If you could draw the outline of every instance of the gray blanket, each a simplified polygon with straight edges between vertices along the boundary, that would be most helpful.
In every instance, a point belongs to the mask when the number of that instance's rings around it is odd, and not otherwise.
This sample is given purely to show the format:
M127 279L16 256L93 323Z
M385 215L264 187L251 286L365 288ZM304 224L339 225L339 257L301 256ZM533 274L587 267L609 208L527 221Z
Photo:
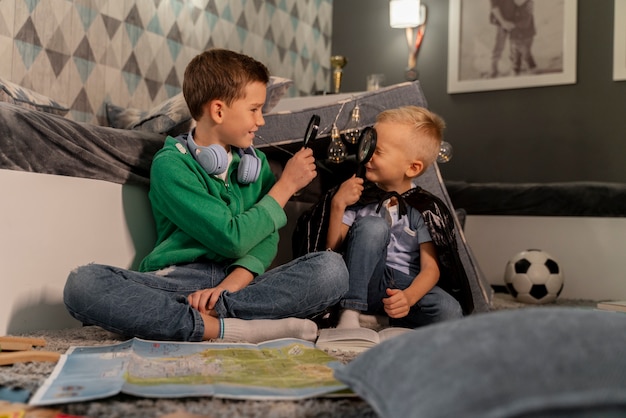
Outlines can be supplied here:
M145 185L149 184L149 174L152 157L163 146L164 136L137 131L111 128L76 122L59 116L25 108L2 102L0 106L0 169L5 169L104 180L120 184L131 183Z
M148 184L150 166L154 153L162 147L164 135L143 131L112 128L80 123L52 114L22 108L0 101L0 124L2 131L0 142L0 169L16 170L104 180L121 184L130 183ZM291 102L283 101L280 111L264 115L266 124L260 127L256 146L262 149L271 148L276 144L300 144L311 115L315 113L321 117L319 137L328 136L333 122L342 127L346 125L356 102L360 105L361 127L372 125L380 110L412 104L426 106L426 101L422 93L419 82L396 84L376 91L353 94L296 98Z

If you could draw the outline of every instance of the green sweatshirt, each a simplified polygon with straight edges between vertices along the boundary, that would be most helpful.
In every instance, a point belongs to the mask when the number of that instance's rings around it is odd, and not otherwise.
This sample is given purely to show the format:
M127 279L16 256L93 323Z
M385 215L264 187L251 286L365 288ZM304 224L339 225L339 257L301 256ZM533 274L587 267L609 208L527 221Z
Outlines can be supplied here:
M240 161L239 153L233 152L233 160L229 168L226 183L218 177L208 174L193 157L185 146L172 137L168 137L162 149L155 154L151 169L151 183L149 195L156 225L157 237L155 248L144 258L139 267L140 271L153 271L173 265L191 262L203 258L227 264L230 268L240 265L255 274L261 274L267 269L276 255L279 237L278 230L286 224L286 215L281 206L267 193L276 181L265 156L261 151L255 150L262 163L259 179L252 184L238 184L236 171Z

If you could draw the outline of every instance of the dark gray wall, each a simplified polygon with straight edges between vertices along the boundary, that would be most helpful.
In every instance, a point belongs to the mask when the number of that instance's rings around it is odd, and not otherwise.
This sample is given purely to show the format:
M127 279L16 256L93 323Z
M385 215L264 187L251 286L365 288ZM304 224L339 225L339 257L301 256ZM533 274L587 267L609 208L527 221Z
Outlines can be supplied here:
M444 177L448 180L526 182L581 181L579 180L626 182L626 81L612 81L613 17L613 1L578 0L577 84L455 94L447 94L448 0L421 0L428 6L428 19L425 36L418 58L419 79L431 110L443 116L448 126L444 138L454 146L454 160L440 166ZM350 60L344 69L343 92L364 91L367 73L384 73L387 85L403 82L408 50L404 30L389 28L388 0L334 0L332 53L344 55Z

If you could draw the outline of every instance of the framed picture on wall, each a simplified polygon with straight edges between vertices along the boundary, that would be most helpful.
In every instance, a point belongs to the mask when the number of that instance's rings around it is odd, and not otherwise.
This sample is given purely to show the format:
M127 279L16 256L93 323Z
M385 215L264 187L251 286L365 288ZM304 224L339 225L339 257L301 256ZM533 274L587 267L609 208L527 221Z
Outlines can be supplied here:
M577 0L450 0L449 13L448 80L448 93L457 93L522 88L576 83L577 11Z
M615 0L614 7L614 43L613 66L613 80L626 80L626 0Z

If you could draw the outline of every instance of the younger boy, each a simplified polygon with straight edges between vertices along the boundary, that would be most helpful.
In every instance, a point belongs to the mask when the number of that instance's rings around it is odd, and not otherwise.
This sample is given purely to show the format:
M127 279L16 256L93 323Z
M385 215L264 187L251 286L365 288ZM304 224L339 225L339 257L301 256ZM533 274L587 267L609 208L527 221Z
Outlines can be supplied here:
M407 106L382 112L376 119L377 146L373 156L366 166L366 178L384 191L396 196L388 199L381 205L374 203L359 207L353 206L360 198L364 188L362 179L355 177L348 179L341 185L332 199L327 238L328 247L336 250L345 245L345 258L349 273L349 289L342 300L338 328L358 328L360 312L388 315L390 325L412 328L462 316L462 309L456 299L437 286L440 273L435 246L419 211L406 204L406 215L400 208L401 195L413 188L412 182L434 162L439 152L444 124L441 118L423 107Z
M197 341L211 339L257 342L274 338L291 337L313 340L317 337L317 325L307 318L338 302L347 289L348 274L341 256L328 252L313 253L266 272L277 252L278 230L287 223L283 208L293 194L308 184L317 174L311 149L301 149L287 163L279 180L274 177L263 153L251 147L255 132L264 122L261 110L265 101L269 73L265 66L252 58L232 51L213 49L196 56L188 65L184 74L183 93L196 126L190 133L176 138L168 137L163 147L153 158L149 194L157 230L157 241L153 250L141 263L139 272L95 264L80 267L70 273L64 291L64 301L69 312L77 319L123 335L158 340Z

